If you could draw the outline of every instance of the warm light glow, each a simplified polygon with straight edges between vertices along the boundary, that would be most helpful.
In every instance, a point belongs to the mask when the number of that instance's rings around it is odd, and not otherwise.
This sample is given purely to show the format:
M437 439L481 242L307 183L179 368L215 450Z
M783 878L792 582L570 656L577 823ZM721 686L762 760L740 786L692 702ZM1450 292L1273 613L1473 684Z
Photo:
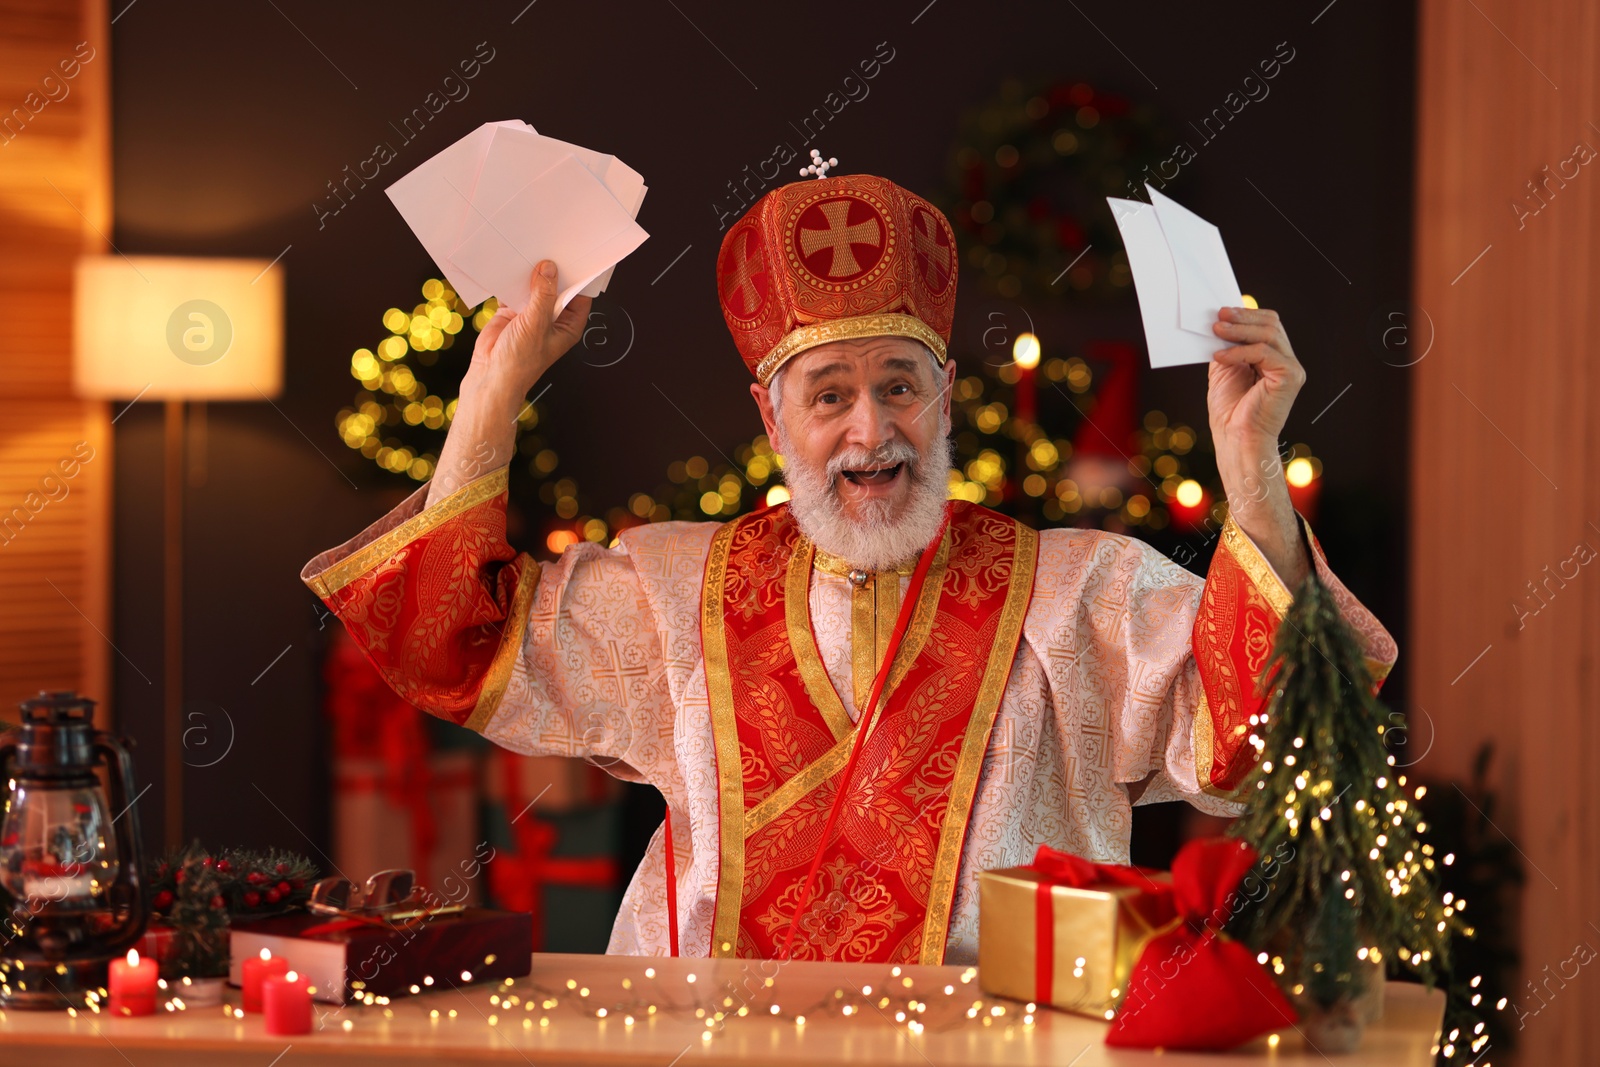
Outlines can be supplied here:
M1041 345L1039 340L1034 334L1025 332L1018 336L1013 348L1013 358L1017 366L1023 369L1031 370L1037 367L1040 361L1041 353Z
M1203 497L1203 490L1200 484L1192 479L1186 479L1178 486L1175 496L1178 503L1185 507L1190 508L1196 507L1200 504Z
M140 962L140 957L137 949L130 949L126 957L127 964L131 967L138 967Z
M78 396L108 399L243 399L255 401L281 393L283 350L283 263L264 260L106 254L81 256L74 275L74 388Z
M1286 470L1286 477L1290 485L1299 488L1303 488L1310 484L1315 478L1315 473L1313 465L1309 459L1304 457L1297 457L1288 464Z
M271 958L271 954L269 948L261 948L259 955L262 960L267 960Z
M563 528L551 532L547 538L547 547L553 554L560 554L565 548L578 543L579 539L575 532Z
M287 981L292 983L298 981L300 976L296 971L290 970L284 976Z
M1242 306L1248 308L1255 309L1260 307L1255 298L1249 294L1242 294Z
M773 506L788 501L792 497L789 491L784 485L775 485L768 489L765 499L766 505Z

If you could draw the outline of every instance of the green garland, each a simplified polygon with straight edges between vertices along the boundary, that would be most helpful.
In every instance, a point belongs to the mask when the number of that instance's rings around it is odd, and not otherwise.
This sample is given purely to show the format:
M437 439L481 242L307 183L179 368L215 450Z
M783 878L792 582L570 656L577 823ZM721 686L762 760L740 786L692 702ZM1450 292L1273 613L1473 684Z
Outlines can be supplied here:
M1028 422L1015 416L1017 367L958 354L959 365L976 369L957 380L951 395L954 468L950 476L950 495L1028 517L1040 526L1075 525L1125 532L1138 528L1158 532L1170 526L1169 504L1184 479L1200 480L1214 501L1222 498L1214 463L1199 433L1156 412L1148 412L1136 441L1128 442L1131 467L1141 477L1132 485L1085 493L1072 477L1072 434L1094 407L1094 384L1101 369L1077 355L1047 357L1037 369L1038 420ZM468 308L444 282L432 277L421 286L422 301L408 311L392 307L381 316L389 336L351 356L351 375L362 384L352 404L339 411L335 423L344 442L383 470L413 482L430 477L455 410L457 388L467 360L440 361L437 353L474 340L496 309L495 301ZM554 513L540 524L545 548L553 553L578 540L610 544L621 530L647 522L733 518L765 504L781 473L781 463L764 434L709 459L696 455L667 464L666 477L649 492L634 492L624 504L599 510L581 499L576 479L558 474L559 456L542 431L545 416L538 404L528 404L518 420L518 454L511 475Z

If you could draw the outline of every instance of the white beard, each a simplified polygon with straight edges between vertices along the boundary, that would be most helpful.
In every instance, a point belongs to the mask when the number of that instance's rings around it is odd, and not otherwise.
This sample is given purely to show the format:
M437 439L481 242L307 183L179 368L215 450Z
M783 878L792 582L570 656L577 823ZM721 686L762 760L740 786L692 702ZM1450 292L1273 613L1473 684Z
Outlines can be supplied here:
M948 494L948 474L952 450L946 425L921 454L905 442L894 442L876 450L849 448L831 458L824 467L806 463L786 444L780 423L778 447L786 462L782 474L791 493L790 508L803 534L821 550L843 560L854 568L879 572L915 559L940 532ZM865 502L859 520L845 515L838 474L843 470L886 466L904 462L904 476L910 479L910 494L904 506L882 500Z

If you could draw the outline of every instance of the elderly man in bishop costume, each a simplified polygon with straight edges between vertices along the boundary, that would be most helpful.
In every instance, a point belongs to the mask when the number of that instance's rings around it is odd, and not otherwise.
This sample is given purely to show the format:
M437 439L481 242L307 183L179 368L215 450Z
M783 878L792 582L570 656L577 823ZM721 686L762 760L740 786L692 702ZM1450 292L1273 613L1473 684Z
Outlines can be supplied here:
M1393 639L1335 577L1287 497L1276 441L1304 376L1274 311L1223 308L1207 394L1215 451L1231 511L1204 582L1138 540L1089 529L1036 530L983 507L946 499L956 247L949 221L931 203L882 178L860 175L797 182L771 191L725 234L716 268L720 300L792 498L726 523L659 522L623 530L613 548L583 542L542 564L505 542L506 468L480 473L483 457L513 457L515 417L539 376L579 338L589 307L582 296L553 319L554 264L539 264L530 305L519 315L503 308L480 334L433 482L355 539L310 561L303 575L405 700L521 753L585 757L664 793L669 813L628 889L609 944L615 954L807 958L933 964L976 960L978 871L1027 863L1041 844L1108 862L1127 862L1132 804L1181 799L1220 815L1239 810L1230 798L1256 755L1250 726L1264 704L1255 682L1295 586L1313 569L1334 593L1380 677L1397 655Z

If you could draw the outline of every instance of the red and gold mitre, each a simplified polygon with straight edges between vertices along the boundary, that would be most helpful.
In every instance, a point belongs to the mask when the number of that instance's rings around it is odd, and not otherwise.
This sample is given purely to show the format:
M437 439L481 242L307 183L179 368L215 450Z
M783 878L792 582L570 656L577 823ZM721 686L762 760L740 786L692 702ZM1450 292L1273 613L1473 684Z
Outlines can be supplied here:
M930 202L883 178L867 175L847 175L794 182L768 192L726 233L717 262L718 293L724 317L745 363L764 386L794 354L826 342L873 336L905 336L924 342L942 363L946 358L956 295L957 247L946 216Z

